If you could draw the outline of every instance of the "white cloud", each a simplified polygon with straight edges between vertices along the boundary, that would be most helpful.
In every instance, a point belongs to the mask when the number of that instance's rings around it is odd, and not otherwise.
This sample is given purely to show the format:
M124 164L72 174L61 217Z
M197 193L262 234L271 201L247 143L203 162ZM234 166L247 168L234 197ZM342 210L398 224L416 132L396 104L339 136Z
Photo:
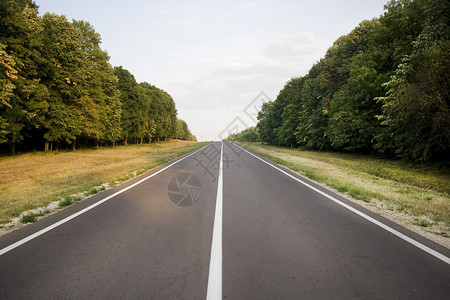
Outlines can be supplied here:
M276 97L279 91L290 78L305 75L315 61L322 57L326 49L325 45L311 33L304 31L289 35L284 35L270 41L252 56L245 59L233 56L224 58L216 57L210 57L210 63L200 70L194 76L173 81L168 85L174 90L173 95L180 113L180 117L185 118L192 130L199 134L198 138L211 139L216 139L221 132L237 117L242 118L249 127L255 125L253 121L247 119L243 113L244 108L263 90L273 101Z
M282 59L282 60L295 58L297 57L317 55L317 53L324 53L324 42L316 38L312 32L303 31L294 34L281 36L276 40L269 44L266 50L267 56L274 58Z

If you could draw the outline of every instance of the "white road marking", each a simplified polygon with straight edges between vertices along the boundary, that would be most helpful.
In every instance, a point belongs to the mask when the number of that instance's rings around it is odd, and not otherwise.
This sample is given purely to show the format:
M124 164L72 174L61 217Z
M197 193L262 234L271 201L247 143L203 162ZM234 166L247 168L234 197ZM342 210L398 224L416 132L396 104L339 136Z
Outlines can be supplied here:
M160 173L181 161L193 155L198 152L204 148L209 146L209 144L194 152L176 161L156 172L127 187L111 195L106 197L99 201L81 210L76 213L69 216L39 231L16 242L0 250L0 256L18 247L51 230L79 216L96 207L105 202L126 191L134 187L147 180Z
M206 300L217 300L222 299L222 239L223 195L223 142L222 140L221 149L220 162L218 179L218 183L215 212L212 241L209 274L208 279L207 296Z
M327 198L351 211L371 222L376 225L393 234L411 244L426 252L448 264L450 264L450 258L440 253L417 241L384 224L377 220L350 206L333 197L322 191L316 188L296 177L288 173L274 165L266 161L252 153L235 144L233 144L241 149L251 155L263 162L274 168L291 178L311 189Z

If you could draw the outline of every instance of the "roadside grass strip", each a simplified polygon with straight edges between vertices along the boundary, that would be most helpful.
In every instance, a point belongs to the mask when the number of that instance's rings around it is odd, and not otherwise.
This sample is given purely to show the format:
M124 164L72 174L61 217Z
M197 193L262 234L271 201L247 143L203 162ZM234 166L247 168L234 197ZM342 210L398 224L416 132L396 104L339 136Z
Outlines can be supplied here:
M118 191L79 211L47 227L12 244L0 250L0 256L28 242L46 233L53 229L58 227L67 222L87 212L111 199L129 190L142 183L155 176L176 164L181 161L193 155L209 145L203 147L181 158L161 169L150 175L123 189Z
M348 205L344 203L325 192L319 189L292 175L278 167L243 148L235 144L238 147L250 155L254 157L277 170L285 175L309 188L314 191L334 202L349 210L376 225L389 232L420 249L448 264L450 264L450 258L413 239L390 227L379 221Z

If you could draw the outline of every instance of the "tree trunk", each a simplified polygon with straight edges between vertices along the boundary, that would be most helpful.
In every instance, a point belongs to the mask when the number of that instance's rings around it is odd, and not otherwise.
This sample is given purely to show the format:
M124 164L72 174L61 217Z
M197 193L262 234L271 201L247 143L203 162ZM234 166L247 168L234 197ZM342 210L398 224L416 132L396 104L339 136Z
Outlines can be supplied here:
M15 144L17 143L13 142L11 144L11 153L14 157L15 155Z
M50 142L46 141L45 140L44 151L49 151L49 143Z
M72 144L72 150L75 151L76 151L76 140L74 140Z

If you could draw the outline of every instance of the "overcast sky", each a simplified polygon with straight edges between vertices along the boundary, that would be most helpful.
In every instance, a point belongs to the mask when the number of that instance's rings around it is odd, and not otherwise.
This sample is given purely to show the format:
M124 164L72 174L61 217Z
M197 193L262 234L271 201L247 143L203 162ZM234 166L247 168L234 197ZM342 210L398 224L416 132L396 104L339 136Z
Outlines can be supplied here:
M363 20L381 16L386 0L361 0L233 1L205 1L93 0L35 0L41 15L48 12L64 15L70 20L74 19L88 21L102 37L102 48L109 53L111 65L125 67L133 74L138 82L146 81L168 92L175 100L179 118L185 120L193 133L200 140L218 140L227 136L229 131L234 132L256 124L254 117L257 106L263 101L274 100L289 78L305 75L314 63L318 61L337 38L348 33Z

